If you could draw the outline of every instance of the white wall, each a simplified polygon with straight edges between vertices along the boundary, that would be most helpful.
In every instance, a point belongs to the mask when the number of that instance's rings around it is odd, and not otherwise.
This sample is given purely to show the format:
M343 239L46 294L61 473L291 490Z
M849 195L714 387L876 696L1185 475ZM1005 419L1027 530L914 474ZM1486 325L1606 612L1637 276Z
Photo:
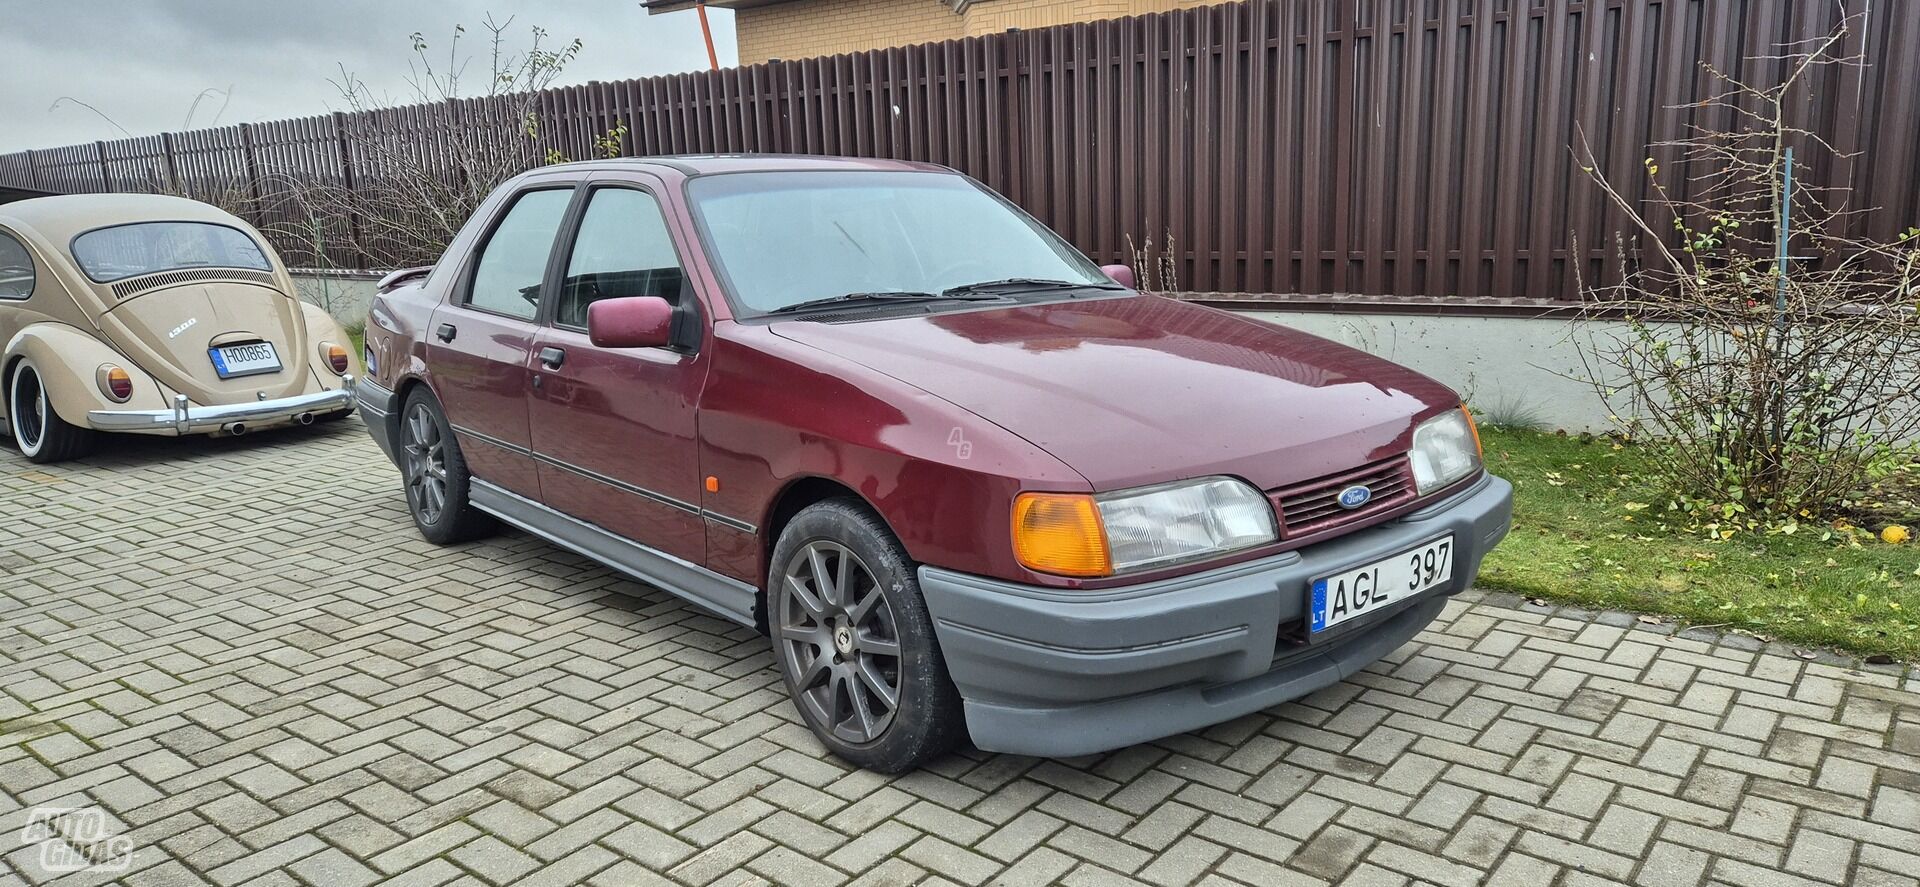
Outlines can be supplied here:
M303 300L328 310L331 315L344 324L357 325L365 322L369 304L375 292L375 287L382 274L350 272L322 272L299 269L290 269L299 297Z
M1612 427L1607 409L1590 385L1580 379L1584 371L1573 336L1605 335L1623 327L1617 324L1574 323L1555 319L1335 313L1251 309L1246 314L1329 338L1406 365L1456 388L1484 419L1499 421L1522 416L1554 429L1602 431Z

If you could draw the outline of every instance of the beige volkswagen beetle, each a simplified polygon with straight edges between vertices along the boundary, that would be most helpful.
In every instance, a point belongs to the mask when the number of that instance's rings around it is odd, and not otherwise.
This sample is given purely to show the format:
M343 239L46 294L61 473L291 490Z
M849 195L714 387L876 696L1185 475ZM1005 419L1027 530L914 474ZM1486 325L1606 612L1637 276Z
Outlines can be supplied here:
M321 309L298 301L289 273L259 233L244 221L211 205L176 197L136 194L47 196L0 205L0 383L2 424L20 452L35 462L53 462L82 455L99 432L180 435L203 433L236 435L255 429L343 417L352 411L351 381L359 366L342 328Z

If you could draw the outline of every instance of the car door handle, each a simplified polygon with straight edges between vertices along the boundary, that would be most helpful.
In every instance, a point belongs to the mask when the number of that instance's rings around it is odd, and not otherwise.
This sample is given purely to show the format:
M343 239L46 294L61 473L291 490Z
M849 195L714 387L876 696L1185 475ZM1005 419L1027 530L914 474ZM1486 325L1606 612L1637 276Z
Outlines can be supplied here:
M562 349L550 346L542 348L538 355L541 362L550 370L558 369L564 363L565 353Z
M451 342L455 337L457 333L457 329L453 324L447 323L441 323L436 330L436 336L443 342Z

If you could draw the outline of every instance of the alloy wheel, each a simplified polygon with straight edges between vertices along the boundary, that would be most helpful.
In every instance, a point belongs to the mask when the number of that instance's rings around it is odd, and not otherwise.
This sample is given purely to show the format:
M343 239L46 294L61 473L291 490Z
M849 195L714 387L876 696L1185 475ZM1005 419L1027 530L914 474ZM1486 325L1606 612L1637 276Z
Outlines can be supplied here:
M22 449L30 452L39 446L45 427L45 399L40 382L34 368L24 365L18 368L13 386L14 398L13 409L15 434Z
M429 524L437 523L446 505L447 497L447 474L444 443L438 423L424 403L418 403L409 411L406 422L405 457L405 482L409 503L423 522Z
M870 569L849 548L829 540L809 542L790 559L781 577L774 627L776 642L785 647L783 659L798 703L815 722L843 741L854 744L872 743L884 734L897 713L901 692L901 647L894 614Z

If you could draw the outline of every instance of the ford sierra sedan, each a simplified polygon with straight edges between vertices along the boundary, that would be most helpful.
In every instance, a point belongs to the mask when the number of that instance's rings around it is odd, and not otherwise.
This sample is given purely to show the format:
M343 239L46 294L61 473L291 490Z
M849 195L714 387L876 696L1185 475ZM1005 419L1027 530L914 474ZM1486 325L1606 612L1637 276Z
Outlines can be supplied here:
M815 157L725 156L610 160L539 168L497 189L433 267L393 274L372 303L360 404L373 437L398 464L414 522L429 541L454 544L509 524L668 590L724 619L763 631L800 717L831 752L887 773L916 767L969 738L980 749L1052 757L1100 752L1218 723L1333 685L1409 641L1467 586L1511 522L1511 486L1485 472L1473 419L1449 387L1369 354L1255 319L1132 290L1128 268L1100 267L1002 197L953 170L918 163Z
M34 462L54 462L83 455L101 432L175 436L199 433L237 435L254 429L345 417L355 405L351 382L358 363L339 324L319 308L300 301L285 267L257 231L240 219L209 204L166 195L89 194L32 198L0 207L0 420L19 452Z

